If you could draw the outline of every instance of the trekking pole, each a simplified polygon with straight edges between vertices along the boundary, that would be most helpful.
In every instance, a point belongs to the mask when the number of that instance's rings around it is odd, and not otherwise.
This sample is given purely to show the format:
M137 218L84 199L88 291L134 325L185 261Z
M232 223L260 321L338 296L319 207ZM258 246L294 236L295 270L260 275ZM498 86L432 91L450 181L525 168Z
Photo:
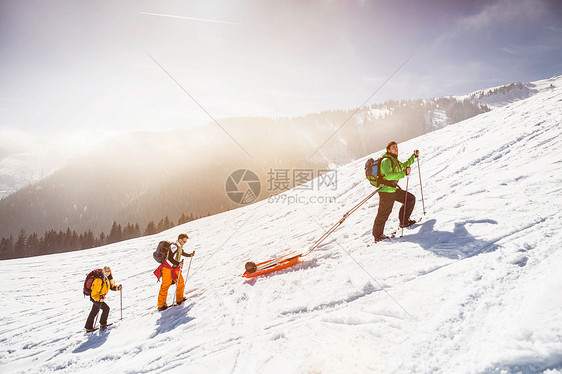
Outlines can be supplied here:
M94 330L97 323L98 318L100 310L101 310L101 305L100 303L100 308L98 309L98 313L96 315L95 320L93 326Z
M187 282L188 276L190 269L190 265L191 267L192 260L194 256L194 253L193 256L190 257L190 262L188 267L188 271L187 271L185 279L185 283Z
M403 226L405 224L405 220L407 205L407 200L409 177L409 175L407 175L406 191L405 196L403 210L404 208L403 215L402 224ZM403 233L404 227L402 226L401 229L402 229L401 236L402 237L403 237Z
M121 286L120 293L120 304L121 314L121 318L120 318L122 321L123 314L122 299L122 288Z
M419 161L419 157L417 157L418 168L420 184L421 195L422 201L423 212L424 216L426 214L424 200L422 184L421 171Z
M176 297L177 289L179 281L179 276L181 275L183 267L183 260L180 266L180 270L177 277L175 282L176 286L176 292L174 292L174 297L172 305L176 303Z

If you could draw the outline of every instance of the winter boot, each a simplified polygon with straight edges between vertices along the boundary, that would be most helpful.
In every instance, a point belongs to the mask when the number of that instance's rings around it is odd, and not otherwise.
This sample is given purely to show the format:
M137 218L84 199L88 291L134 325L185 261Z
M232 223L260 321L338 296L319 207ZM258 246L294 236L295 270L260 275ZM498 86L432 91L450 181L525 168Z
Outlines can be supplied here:
M414 220L408 220L406 223L402 224L400 224L400 228L406 228L411 226L417 222Z
M383 234L380 234L382 235L376 236L374 237L374 241L375 243L379 242L383 240L389 239L389 237Z

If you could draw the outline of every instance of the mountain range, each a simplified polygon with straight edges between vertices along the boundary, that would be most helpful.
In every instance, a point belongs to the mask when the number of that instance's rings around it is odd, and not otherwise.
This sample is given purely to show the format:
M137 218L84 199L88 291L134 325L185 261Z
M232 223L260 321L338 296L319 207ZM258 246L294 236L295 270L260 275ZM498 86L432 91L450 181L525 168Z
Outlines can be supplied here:
M236 208L241 205L231 200L225 191L225 184L230 174L239 169L249 169L257 175L261 183L261 190L256 200L261 200L305 182L324 170L331 170L383 147L390 140L403 141L487 111L497 93L483 91L476 97L454 97L420 100L392 101L354 109L329 111L292 118L227 118L203 127L159 133L135 133L115 138L100 145L43 178L17 190L0 200L0 237L16 236L24 230L26 234L36 233L41 234L49 230L74 230L80 233L90 230L96 235L103 231L108 232L113 222L138 224L142 227L167 215L176 221L182 214L204 216ZM508 88L513 96L529 94L530 84ZM299 179L293 177L300 170L310 171L308 177ZM283 174L287 176L281 189L275 178ZM2 162L9 164L9 155Z

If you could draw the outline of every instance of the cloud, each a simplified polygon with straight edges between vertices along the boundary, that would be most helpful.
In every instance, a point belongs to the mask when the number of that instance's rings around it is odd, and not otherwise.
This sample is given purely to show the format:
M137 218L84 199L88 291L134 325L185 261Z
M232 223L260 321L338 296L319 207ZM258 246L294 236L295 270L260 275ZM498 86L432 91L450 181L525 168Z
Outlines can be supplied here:
M539 0L499 0L487 5L478 13L461 18L457 23L458 30L465 32L478 32L487 31L499 25L511 25L516 26L515 22L521 20L528 22L539 20L545 14L547 7L543 1Z
M508 45L501 48L502 51L508 54L515 56L519 56L530 55L538 53L542 53L547 52L556 51L560 48L558 46L545 44L537 44L533 45L527 45L523 46L513 45Z
M21 130L11 127L4 126L0 128L0 153L4 155L12 154L25 153L31 151L35 147L37 147L39 140L38 138Z
M223 24L236 25L242 25L244 24L232 22L219 20L211 19L196 18L192 17L173 15L163 14L147 12L140 12L140 14L155 16L165 17L172 18L183 19L201 22L219 23Z
M478 12L458 18L448 32L437 39L434 44L434 48L439 48L448 43L457 43L461 40L473 40L487 36L494 36L493 40L499 38L497 31L504 30L506 37L514 37L514 33L525 33L534 28L542 28L544 20L548 15L549 4L542 0L497 0L486 4Z
M115 131L105 130L97 128L79 128L63 131L55 131L48 134L37 134L33 131L26 131L16 128L3 125L0 129L0 159L9 155L58 151L71 155L79 154L85 150L119 134L121 132Z

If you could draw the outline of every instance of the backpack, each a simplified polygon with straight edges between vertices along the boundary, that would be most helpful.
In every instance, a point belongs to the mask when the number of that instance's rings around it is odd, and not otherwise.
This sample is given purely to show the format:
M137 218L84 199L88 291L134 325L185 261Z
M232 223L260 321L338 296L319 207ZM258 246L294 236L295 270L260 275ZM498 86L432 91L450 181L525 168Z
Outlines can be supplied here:
M376 160L370 158L366 161L365 168L365 174L367 179L372 183L373 181L376 182L376 187L379 187L380 184L385 185L393 187L397 187L398 181L390 181L383 178L381 174L380 167L383 158L391 158L387 157L381 157Z
M104 280L103 279L103 270L101 269L96 269L88 273L84 282L83 289L84 296L90 296L92 292L91 286L92 286L93 281L97 278Z
M158 263L162 263L167 259L170 248L171 242L167 241L160 241L158 245L156 250L154 251L153 256L154 258Z

